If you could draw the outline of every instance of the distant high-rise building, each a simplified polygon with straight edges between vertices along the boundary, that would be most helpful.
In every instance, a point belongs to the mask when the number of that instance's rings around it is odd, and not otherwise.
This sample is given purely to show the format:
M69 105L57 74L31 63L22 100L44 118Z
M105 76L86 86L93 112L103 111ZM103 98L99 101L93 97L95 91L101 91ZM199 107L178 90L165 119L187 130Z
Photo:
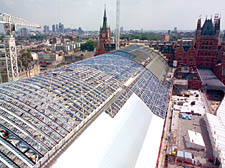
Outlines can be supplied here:
M56 27L54 23L52 26L52 32L55 33L56 31Z
M120 27L120 32L123 32L124 30L124 28L122 27Z
M60 25L56 24L56 32L59 32L59 26Z
M224 29L223 35L223 39L222 39L224 43L225 41L225 31Z
M44 33L49 33L49 26L45 25L44 28Z
M177 31L177 27L174 27L174 33L175 33L179 32Z
M64 33L64 25L62 24L61 32Z
M83 31L81 27L78 28L78 33L83 33Z
M44 30L42 31L46 32L47 28L47 26L45 24L43 28Z
M64 33L64 25L61 23L59 23L59 31L60 33Z
M20 31L20 36L23 37L28 37L28 32L27 28L21 28Z

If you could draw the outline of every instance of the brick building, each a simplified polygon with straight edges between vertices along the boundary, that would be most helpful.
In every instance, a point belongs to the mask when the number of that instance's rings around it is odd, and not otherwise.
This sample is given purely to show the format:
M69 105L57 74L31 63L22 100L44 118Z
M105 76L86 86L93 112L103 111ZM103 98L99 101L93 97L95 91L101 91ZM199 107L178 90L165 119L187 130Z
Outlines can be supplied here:
M100 28L99 41L96 51L96 55L104 54L105 53L115 49L115 44L112 43L111 38L111 34L110 27L108 27L106 12L106 8L104 11L103 24L102 28L101 26Z
M199 82L197 82L198 78L200 80L196 75L197 68L211 69L220 80L225 84L225 53L225 43L219 41L220 33L220 17L216 15L214 19L206 19L203 25L201 25L201 19L198 19L197 26L195 33L195 40L193 41L188 40L169 43L164 42L164 43L155 42L151 42L149 46L158 50L164 54L167 58L170 65L175 65L179 66L178 71L183 69L179 67L186 67L193 78L189 78L188 80L192 88L197 88L201 86ZM179 79L183 75L178 75L177 75ZM181 72L177 72L177 74L183 73Z

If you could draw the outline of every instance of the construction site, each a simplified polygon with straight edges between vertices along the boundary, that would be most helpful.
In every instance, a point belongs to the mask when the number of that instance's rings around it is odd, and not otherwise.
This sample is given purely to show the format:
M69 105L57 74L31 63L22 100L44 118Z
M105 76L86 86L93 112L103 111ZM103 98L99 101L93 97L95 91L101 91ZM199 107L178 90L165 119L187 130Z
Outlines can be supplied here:
M221 113L220 109L222 109L224 105L224 96L223 87L221 90L216 87L212 88L209 90L200 89L202 90L196 90L188 89L188 87L184 87L184 81L177 82L175 78L173 78L173 88L171 88L171 94L167 116L162 144L161 152L161 157L162 161L159 167L175 168L176 167L211 168L216 168L221 166L221 158L219 162L219 157L223 156L219 153L223 152L215 150L215 142L217 138L222 139L218 135L215 140L215 132L211 131L210 118L216 117L219 113Z
M57 168L74 166L79 167L109 168L113 167L120 168L128 167L143 168L155 167L162 168L224 168L225 162L225 150L224 146L225 138L225 100L224 96L225 88L219 77L214 74L212 69L193 66L169 66L168 57L148 45L132 45L122 48L120 44L120 1L117 0L116 41L116 50L105 51L97 56L46 71L35 76L21 79L19 73L16 43L13 34L17 25L39 28L38 24L33 24L22 19L6 14L0 14L0 21L3 25L6 33L4 41L5 55L1 54L1 59L4 63L4 75L8 77L8 82L0 84L0 167L30 168L49 167ZM106 10L105 11L102 31L100 31L100 43L104 50L105 41L111 42L110 33L107 23ZM209 35L206 30L213 28L212 35L219 33L220 19L216 19L215 32L210 20L205 24L202 35ZM183 50L181 41L179 48ZM208 66L208 61L203 64Z

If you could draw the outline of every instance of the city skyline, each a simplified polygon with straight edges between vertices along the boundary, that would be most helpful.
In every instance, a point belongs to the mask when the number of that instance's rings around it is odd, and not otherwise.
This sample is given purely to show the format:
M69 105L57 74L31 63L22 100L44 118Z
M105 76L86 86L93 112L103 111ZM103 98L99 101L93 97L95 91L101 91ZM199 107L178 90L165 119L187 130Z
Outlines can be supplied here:
M210 1L208 0L201 0L197 1L191 0L187 2L183 0L175 0L172 2L168 0L160 0L156 1L152 0L123 0L121 3L121 26L123 26L125 30L133 29L156 30L172 30L176 27L180 30L194 30L196 26L196 22L200 15L202 15L203 22L206 17L210 18L217 13L221 15L221 30L225 29L224 21L225 15L223 8L225 2L221 0ZM53 0L48 1L40 0L23 0L19 1L13 0L0 0L1 5L0 10L2 12L11 14L41 25L42 26L47 25L51 26L53 24L61 22L67 27L74 28L82 27L85 30L98 30L102 23L102 19L104 8L104 4L106 4L108 22L111 29L115 29L116 13L116 1L104 0L75 0L77 1L68 0L64 1L60 0L53 1Z

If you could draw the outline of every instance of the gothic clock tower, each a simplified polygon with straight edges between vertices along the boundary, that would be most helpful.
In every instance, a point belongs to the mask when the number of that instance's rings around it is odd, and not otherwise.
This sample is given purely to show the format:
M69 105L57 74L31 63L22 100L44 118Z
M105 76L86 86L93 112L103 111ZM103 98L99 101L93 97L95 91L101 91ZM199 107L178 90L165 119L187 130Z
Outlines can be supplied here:
M108 26L106 12L106 8L104 11L103 24L102 28L101 26L100 28L99 43L97 49L96 55L98 55L106 53L105 46L106 44L110 44L111 42L111 37L110 28Z

